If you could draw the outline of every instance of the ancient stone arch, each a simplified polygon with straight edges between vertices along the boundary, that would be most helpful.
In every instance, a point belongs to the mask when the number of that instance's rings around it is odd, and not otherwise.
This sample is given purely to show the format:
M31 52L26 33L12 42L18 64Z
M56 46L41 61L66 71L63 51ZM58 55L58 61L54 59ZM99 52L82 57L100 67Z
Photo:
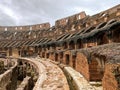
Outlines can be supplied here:
M102 80L104 73L105 60L101 57L92 56L91 59L90 64L89 62L89 66L90 80L93 81L102 81Z
M76 42L77 46L77 49L79 49L83 47L82 44L82 43L81 39L77 39L77 44Z
M75 49L75 42L73 40L69 42L69 49L72 49L70 50Z

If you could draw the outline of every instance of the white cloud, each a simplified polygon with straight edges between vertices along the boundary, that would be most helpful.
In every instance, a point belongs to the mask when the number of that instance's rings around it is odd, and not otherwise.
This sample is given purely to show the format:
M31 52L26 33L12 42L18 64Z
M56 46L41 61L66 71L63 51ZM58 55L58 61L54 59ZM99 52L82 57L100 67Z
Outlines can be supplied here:
M19 22L22 17L15 12L10 8L6 6L2 5L0 5L0 11L12 18L15 22L16 20L16 24L19 24Z
M107 9L120 3L120 1L118 0L109 0L102 2L104 1L98 0L68 0L70 1L64 0L0 0L0 25L19 25L34 24L47 22L51 22L53 24L56 19L58 19L66 17L82 11L86 11L86 13L90 15L95 14L103 10Z

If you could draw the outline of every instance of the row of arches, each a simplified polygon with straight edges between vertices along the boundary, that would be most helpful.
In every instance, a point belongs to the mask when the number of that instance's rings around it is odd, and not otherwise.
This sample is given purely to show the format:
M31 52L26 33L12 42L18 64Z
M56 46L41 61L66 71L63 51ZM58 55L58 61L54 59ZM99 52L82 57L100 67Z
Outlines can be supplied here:
M75 40L64 41L60 43L61 42L52 44L51 45L41 46L39 47L46 49L44 50L48 49L46 50L52 50L50 49L56 50L58 46L59 47L62 47L63 51L65 49L73 50L76 49L87 48L100 45L106 44L114 42L120 42L120 29L119 31L120 28L118 28L114 31L110 31L106 33L100 33L96 36L89 39L83 39L79 38Z
M59 46L63 48L61 49L68 49L72 50L73 49L77 49L89 47L100 45L109 43L114 42L119 42L120 34L119 35L120 30L119 30L120 28L119 23L118 21L113 19L113 20L108 21L110 22L104 22L95 27L93 26L92 26L87 29L80 32L80 36L77 32L75 35L75 33L72 35L69 34L60 36L60 38L59 37L58 38L54 43L54 41L51 43L46 43L43 45L40 46L43 48L47 48L49 50L50 48L55 49ZM62 40L58 40L60 39L61 39ZM73 37L74 35L74 39Z
M104 56L98 56L94 55L88 56L78 51L68 51L68 50L64 52L54 53L55 54L51 53L45 53L45 52L41 54L44 54L44 58L48 58L57 62L61 63L62 64L66 64L64 65L70 66L84 75L87 80L90 81L102 81L103 75L104 77L104 73L105 63L106 61Z

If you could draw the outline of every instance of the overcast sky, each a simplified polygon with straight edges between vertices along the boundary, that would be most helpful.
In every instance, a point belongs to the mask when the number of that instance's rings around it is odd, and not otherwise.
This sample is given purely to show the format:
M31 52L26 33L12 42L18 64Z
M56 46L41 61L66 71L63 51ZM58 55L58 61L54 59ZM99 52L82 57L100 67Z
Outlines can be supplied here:
M4 26L5 25L9 26L22 25L37 24L41 23L50 22L53 26L55 21L58 19L72 15L78 13L82 11L85 11L88 15L92 15L104 10L105 10L116 5L120 4L120 0L0 0L0 26Z

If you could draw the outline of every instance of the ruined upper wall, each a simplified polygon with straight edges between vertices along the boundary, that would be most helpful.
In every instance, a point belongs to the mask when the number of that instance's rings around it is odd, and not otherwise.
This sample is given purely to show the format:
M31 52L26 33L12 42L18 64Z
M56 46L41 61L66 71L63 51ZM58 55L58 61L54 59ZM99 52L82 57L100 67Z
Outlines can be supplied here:
M101 11L102 14L106 13L107 14L111 14L120 10L120 4L118 5L113 7L109 9L102 12Z
M95 24L98 24L102 22L106 22L114 18L114 19L118 20L120 18L118 18L120 15L120 4L118 5L106 10L96 14L90 17L88 21L86 22L93 24L91 23Z
M84 12L85 11L81 12L77 14L64 18L60 19L55 22L55 26L63 26L69 24L67 23L71 23L75 21L86 17L86 13Z
M107 22L114 19L115 20L120 21L120 4L118 5L106 10L91 16L87 15L86 14L85 12L81 12L77 14L64 18L60 19L55 22L55 32L52 33L57 33L54 35L60 35L66 33L72 33L77 32L81 30L86 30L86 29L91 27L95 27L105 22Z
M11 30L19 30L17 31L22 30L36 30L49 29L50 28L50 24L48 23L45 23L41 24L32 25L20 26L0 26L0 30L6 30L4 31Z

